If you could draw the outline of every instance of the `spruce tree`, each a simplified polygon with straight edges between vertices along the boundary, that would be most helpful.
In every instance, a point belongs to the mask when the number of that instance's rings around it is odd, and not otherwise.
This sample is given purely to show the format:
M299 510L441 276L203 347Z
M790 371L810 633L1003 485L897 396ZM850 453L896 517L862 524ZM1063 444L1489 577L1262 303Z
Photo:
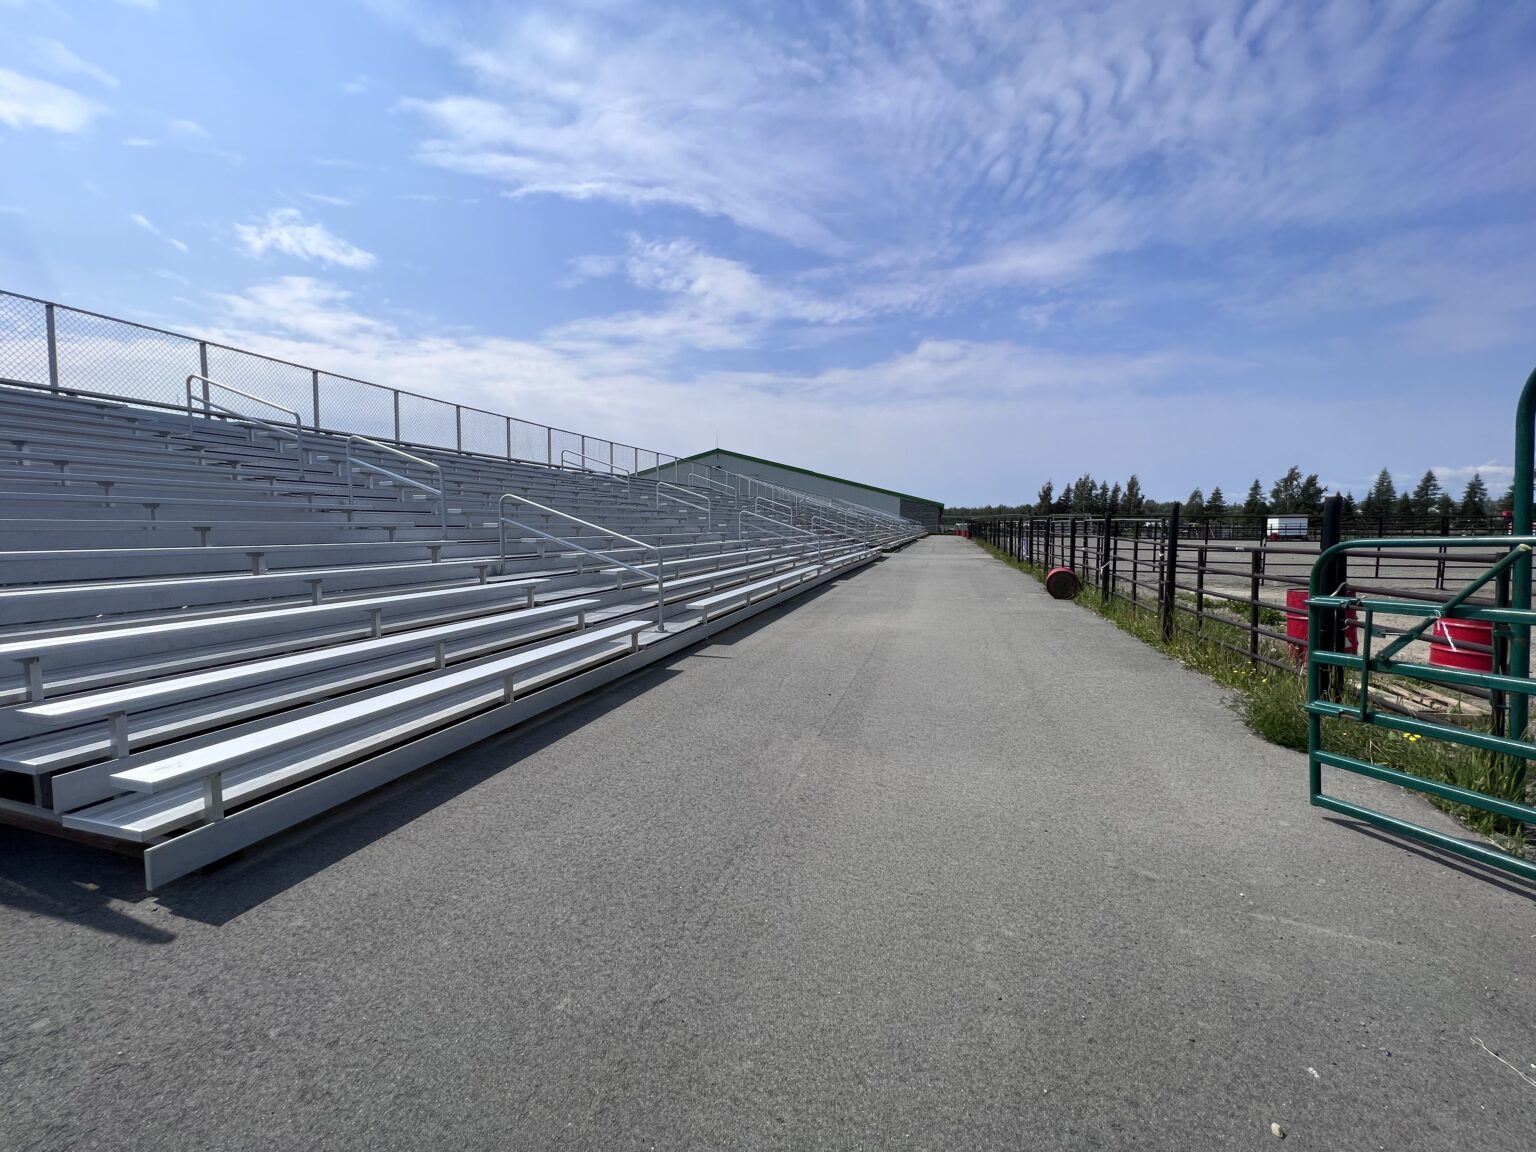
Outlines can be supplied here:
M1224 495L1220 486L1214 486L1210 495L1205 502L1205 510L1208 517L1220 519L1228 513L1228 507Z
M1251 485L1242 508L1244 514L1252 516L1263 516L1268 510L1268 506L1265 502L1262 483L1259 479L1255 478Z
M1486 484L1477 472L1466 484L1459 509L1461 516L1482 517L1487 515L1488 492Z
M1437 477L1432 469L1427 469L1412 492L1412 509L1415 514L1422 516L1431 514L1442 491Z
M1035 513L1042 515L1047 515L1053 510L1054 494L1054 484L1049 478L1040 488L1035 507Z
M1362 510L1365 514L1376 516L1390 514L1398 497L1390 471L1384 467L1379 473L1374 484L1362 505Z
M1205 499L1201 488L1195 487L1185 501L1183 511L1184 515L1191 518L1203 515L1205 511Z

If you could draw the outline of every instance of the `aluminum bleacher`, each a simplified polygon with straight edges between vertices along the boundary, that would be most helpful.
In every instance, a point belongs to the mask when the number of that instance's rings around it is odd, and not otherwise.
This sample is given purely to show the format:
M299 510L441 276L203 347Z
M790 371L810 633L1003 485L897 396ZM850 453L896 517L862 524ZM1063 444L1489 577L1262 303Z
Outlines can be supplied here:
M574 451L538 462L374 439L267 418L262 397L247 393L245 411L208 403L175 407L0 381L0 821L142 849L147 887L153 888L709 636L923 535L914 523L712 469L629 471Z

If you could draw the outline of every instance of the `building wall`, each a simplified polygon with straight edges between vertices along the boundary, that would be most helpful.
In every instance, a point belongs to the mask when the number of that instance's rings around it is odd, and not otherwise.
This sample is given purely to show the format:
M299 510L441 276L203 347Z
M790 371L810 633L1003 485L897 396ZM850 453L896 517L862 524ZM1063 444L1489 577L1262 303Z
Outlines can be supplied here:
M812 494L848 501L894 515L909 517L922 523L933 531L938 531L940 505L903 499L897 495L826 477L816 476L754 460L741 458L727 451L716 451L701 457L700 462Z
M860 487L740 458L728 452L716 451L702 457L700 462L709 464L742 474L810 493L849 501L892 514L899 514L899 498Z

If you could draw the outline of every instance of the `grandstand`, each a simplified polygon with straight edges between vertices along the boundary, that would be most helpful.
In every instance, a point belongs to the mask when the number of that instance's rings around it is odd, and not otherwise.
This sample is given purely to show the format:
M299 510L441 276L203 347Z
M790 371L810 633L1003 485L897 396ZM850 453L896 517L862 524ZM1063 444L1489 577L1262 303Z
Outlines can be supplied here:
M140 398L59 387L50 307L49 380L0 378L0 820L143 852L146 886L152 889L877 559L924 534L915 522L717 469L677 462L647 475L575 448L532 462L505 454L366 436L282 409L269 398L197 372L172 381L185 403L166 403L162 378Z

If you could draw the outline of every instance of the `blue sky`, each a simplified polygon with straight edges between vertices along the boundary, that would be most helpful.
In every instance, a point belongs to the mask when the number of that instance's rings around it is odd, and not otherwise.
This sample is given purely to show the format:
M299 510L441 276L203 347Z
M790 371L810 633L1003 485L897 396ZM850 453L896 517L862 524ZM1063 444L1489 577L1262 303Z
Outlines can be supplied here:
M223 338L304 362L679 454L719 444L958 503L1029 500L1043 479L1137 474L1159 498L1270 481L1292 463L1359 493L1383 465L1407 482L1432 465L1454 490L1478 467L1498 491L1508 484L1514 398L1536 359L1536 5L1465 0L1169 0L1165 2L657 4L584 0L559 4L0 0L0 287Z

